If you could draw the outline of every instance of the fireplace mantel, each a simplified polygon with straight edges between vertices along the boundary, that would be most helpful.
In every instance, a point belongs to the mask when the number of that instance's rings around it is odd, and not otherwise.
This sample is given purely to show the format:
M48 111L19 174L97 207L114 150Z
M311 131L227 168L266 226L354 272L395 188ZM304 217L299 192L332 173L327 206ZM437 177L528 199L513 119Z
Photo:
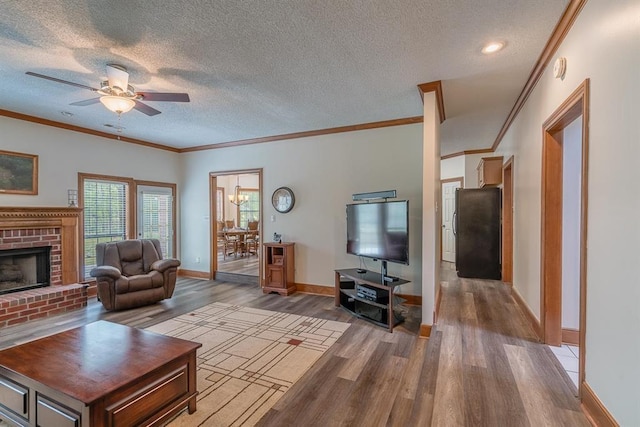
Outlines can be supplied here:
M6 238L5 230L15 230L60 228L62 272L62 285L76 283L80 280L79 269L79 220L82 213L82 208L52 207L0 207L0 228ZM16 247L22 243L7 243L8 239L0 237L0 248L5 249Z

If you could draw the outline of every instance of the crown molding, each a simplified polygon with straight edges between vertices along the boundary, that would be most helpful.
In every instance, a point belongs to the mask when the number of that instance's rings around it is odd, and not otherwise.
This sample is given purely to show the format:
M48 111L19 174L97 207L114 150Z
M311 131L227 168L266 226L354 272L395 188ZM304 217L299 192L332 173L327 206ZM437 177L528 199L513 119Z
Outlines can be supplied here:
M423 103L424 103L424 94L430 92L435 92L436 98L436 102L438 107L440 119L440 123L443 123L446 119L444 106L442 86L440 80L421 84L418 85L419 92Z
M520 111L550 62L553 56L568 33L587 0L571 0L557 24L532 70L529 77L496 138L490 150L495 151L499 145L513 122Z
M360 124L301 132L264 137L241 140L183 148L178 151L181 153L199 151L231 147L278 141L323 135L364 130L387 127L421 123L423 122L423 116L417 116L405 118L397 119Z
M460 156L475 154L489 153L493 153L494 151L493 149L489 148L485 149L481 149L467 150L453 153L441 156L441 160L443 160Z
M37 117L7 110L0 109L0 116L2 116L49 126L86 134L102 137L120 142L125 142L145 146L151 148L159 149L178 153L180 149L164 145L124 136L111 134L106 132L98 131L82 127Z

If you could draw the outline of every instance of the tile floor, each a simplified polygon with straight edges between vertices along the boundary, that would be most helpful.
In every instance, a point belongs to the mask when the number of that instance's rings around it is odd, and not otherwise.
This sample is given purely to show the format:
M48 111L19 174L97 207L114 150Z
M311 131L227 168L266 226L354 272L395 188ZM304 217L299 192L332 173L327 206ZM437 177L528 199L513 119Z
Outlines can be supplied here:
M576 346L564 344L560 347L548 346L562 365L569 376L576 386L577 389L578 385L578 366L579 348Z

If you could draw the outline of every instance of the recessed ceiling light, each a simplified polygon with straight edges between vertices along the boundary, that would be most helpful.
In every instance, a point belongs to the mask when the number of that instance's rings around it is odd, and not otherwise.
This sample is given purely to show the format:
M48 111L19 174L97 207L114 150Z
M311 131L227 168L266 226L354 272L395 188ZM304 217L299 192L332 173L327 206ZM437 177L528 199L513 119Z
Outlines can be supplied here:
M504 42L491 42L483 47L481 51L482 51L483 54L491 54L496 52L504 48L505 44Z
M74 114L70 112L66 111L61 111L61 114L66 117L72 117Z

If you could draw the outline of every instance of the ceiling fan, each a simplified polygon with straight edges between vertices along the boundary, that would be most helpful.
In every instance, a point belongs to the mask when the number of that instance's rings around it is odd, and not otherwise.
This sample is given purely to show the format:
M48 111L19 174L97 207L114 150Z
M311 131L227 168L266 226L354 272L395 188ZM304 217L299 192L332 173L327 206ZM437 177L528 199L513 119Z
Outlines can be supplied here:
M33 72L26 72L27 75L86 89L99 94L100 97L72 103L69 105L80 106L86 106L101 102L105 107L119 115L135 109L149 116L153 116L162 113L140 101L188 102L190 102L189 95L184 93L142 92L136 92L133 86L128 83L129 78L129 74L124 66L116 64L107 64L107 80L101 82L100 88L96 89L89 86L60 79Z

